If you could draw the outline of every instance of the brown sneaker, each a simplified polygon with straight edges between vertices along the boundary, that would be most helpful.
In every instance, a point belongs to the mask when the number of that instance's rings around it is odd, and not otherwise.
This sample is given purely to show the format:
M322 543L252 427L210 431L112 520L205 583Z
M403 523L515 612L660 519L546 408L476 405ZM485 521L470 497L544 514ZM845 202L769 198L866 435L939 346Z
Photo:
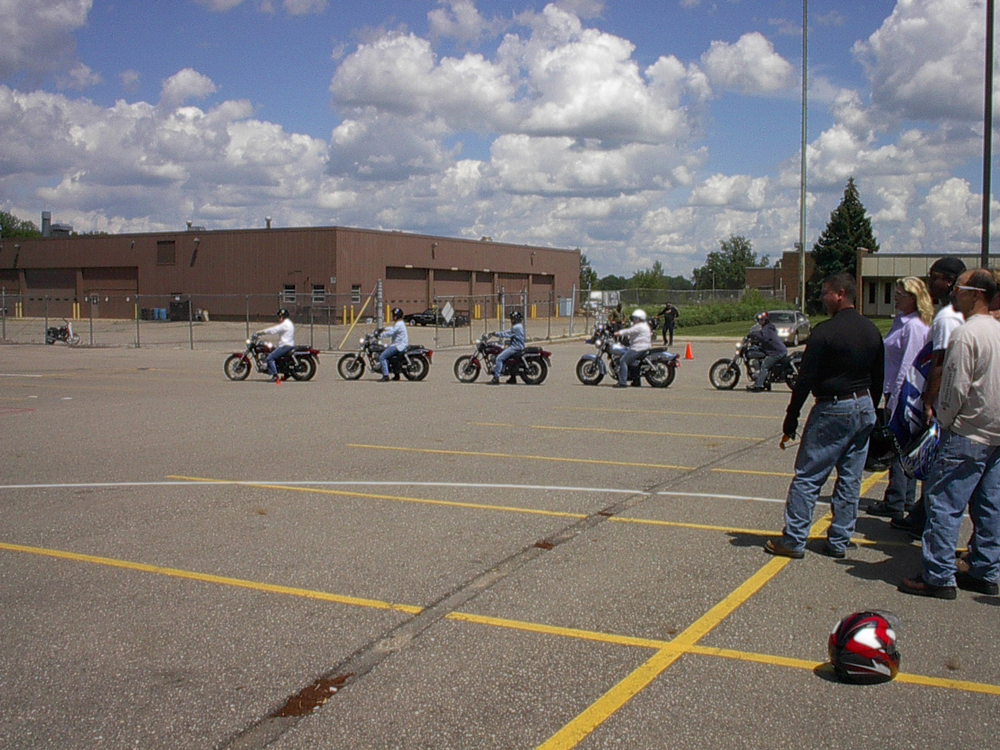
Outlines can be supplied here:
M769 539L763 546L764 551L772 555L797 559L802 559L804 556L804 550L793 550L784 546L781 542L777 542Z
M920 596L950 600L956 599L957 591L955 586L938 586L927 583L923 580L922 575L912 579L903 579L898 586L899 592Z

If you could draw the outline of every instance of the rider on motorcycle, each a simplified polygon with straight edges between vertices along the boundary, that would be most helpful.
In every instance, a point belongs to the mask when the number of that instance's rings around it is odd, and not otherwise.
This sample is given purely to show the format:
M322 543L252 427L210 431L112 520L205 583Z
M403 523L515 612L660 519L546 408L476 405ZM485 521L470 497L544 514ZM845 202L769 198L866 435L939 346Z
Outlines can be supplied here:
M762 361L755 383L747 386L747 390L751 392L765 391L769 369L787 355L787 347L778 335L775 325L771 322L767 312L760 312L754 317L757 325L749 334L750 342L761 349L765 355Z
M275 314L279 321L278 325L256 332L256 336L267 335L279 335L278 345L268 356L266 360L267 367L273 383L278 380L276 361L277 360L293 351L295 346L294 337L295 327L286 308L280 308Z
M391 336L392 341L380 355L379 359L382 372L381 382L389 382L389 367L388 360L397 353L405 352L408 345L408 335L405 323L403 319L404 315L402 308L393 308L392 315L394 323L391 327L378 332L379 338ZM397 381L401 378L398 373L392 378Z
M642 309L635 309L630 316L632 325L615 333L616 337L621 338L627 336L629 340L629 350L624 353L619 361L618 382L615 387L623 388L627 387L627 383L630 365L639 359L643 354L651 348L651 340L652 336L651 329L647 321L647 315ZM637 378L632 381L633 386L641 386L641 381Z
M509 344L496 358L493 376L489 384L494 385L499 384L505 361L510 357L525 349L525 333L523 325L523 316L521 312L515 309L509 314L512 326L509 330L495 333L498 338L509 339ZM516 376L512 374L506 382L510 384L516 384Z

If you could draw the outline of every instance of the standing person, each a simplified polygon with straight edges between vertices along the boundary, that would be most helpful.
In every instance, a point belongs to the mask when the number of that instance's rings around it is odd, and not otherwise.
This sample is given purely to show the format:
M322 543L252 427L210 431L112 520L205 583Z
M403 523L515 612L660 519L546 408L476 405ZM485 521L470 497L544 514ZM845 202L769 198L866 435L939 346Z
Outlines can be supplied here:
M934 418L935 402L940 385L944 358L951 333L964 323L964 318L951 304L952 290L958 278L967 269L961 260L952 256L945 256L934 262L929 271L928 290L934 303L941 305L931 324L932 359L928 375L924 382L922 400L925 424L929 425ZM924 503L922 498L914 504L910 513L903 519L890 518L890 527L906 531L918 537L922 534L926 518Z
M922 538L923 570L919 576L901 581L898 588L904 593L943 599L956 599L956 587L988 595L998 595L1000 587L1000 415L1000 324L990 315L989 306L998 289L992 272L981 268L961 274L954 288L955 305L967 321L952 333L946 353L936 416L943 431L926 488L927 523ZM968 556L968 572L957 571L955 553L962 517L967 506L974 528Z
M618 367L618 382L615 387L626 388L630 366L635 362L646 352L651 348L652 335L650 327L647 322L647 315L642 309L636 309L631 314L631 327L618 331L615 335L619 337L629 336L629 349L621 357ZM632 382L632 386L638 386L642 383L637 376Z
M509 345L497 356L493 376L489 384L495 385L499 383L505 361L512 355L524 350L526 337L523 325L523 316L521 312L515 309L510 313L511 329L496 333L497 337L503 339L509 339ZM516 376L512 373L505 383L510 384L517 384Z
M620 302L609 312L607 321L609 328L613 333L618 330L624 325L625 319L622 309L622 305Z
M269 354L266 360L266 364L273 383L278 380L276 361L295 349L294 336L295 327L286 308L280 308L276 313L279 323L275 326L258 331L256 335L275 335L279 336L278 346Z
M663 344L669 346L673 346L674 333L676 320L679 315L679 310L668 301L658 315L663 321L662 338L663 336Z
M822 301L831 318L816 326L807 343L798 380L792 394L783 425L782 445L796 436L800 411L811 391L816 399L805 426L795 463L795 474L788 491L785 508L785 526L781 540L765 542L764 548L769 554L799 559L803 557L815 505L821 489L835 466L838 474L831 502L833 517L822 552L829 557L843 558L855 527L862 475L867 453L868 438L875 424L874 399L881 397L884 377L884 349L881 335L873 323L855 309L856 283L849 273L839 273L825 278L822 288Z
M405 352L408 345L408 332L403 318L404 314L401 308L396 307L392 312L394 324L379 333L379 338L391 337L391 342L382 352L379 358L382 374L380 382L385 382L389 380L389 359L399 353ZM400 377L398 372L392 378L398 381Z
M767 312L760 312L755 316L756 328L751 330L749 335L751 342L760 347L764 354L755 383L747 385L747 390L751 392L758 392L771 389L766 384L770 368L787 355L787 347L778 335L776 327L771 321Z
M896 409L907 374L926 343L934 313L930 296L924 283L918 278L910 276L896 280L895 301L896 316L890 329L884 340L885 354L884 384L886 413L891 415ZM898 455L890 466L888 485L882 500L869 504L865 513L902 520L905 513L911 510L916 498L916 478L906 476Z

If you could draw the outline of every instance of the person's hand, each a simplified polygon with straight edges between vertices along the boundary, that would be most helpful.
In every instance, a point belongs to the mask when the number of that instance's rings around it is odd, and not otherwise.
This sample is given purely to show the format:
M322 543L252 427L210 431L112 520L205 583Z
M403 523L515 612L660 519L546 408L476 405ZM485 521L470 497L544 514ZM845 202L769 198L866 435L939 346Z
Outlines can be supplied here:
M779 447L782 451L786 449L786 444L794 440L794 437L790 436L784 433L779 443Z
M923 420L925 426L930 426L935 418L935 412L932 404L926 403L923 406Z
M787 416L786 417L783 423L783 439L788 440L793 440L797 437L798 417Z

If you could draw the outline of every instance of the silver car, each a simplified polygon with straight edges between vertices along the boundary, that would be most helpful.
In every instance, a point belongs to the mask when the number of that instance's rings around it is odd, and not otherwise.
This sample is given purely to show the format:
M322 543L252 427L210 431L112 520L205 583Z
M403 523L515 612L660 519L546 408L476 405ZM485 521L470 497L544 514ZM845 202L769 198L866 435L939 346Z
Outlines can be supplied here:
M811 325L807 316L797 310L775 310L767 312L771 322L775 325L779 337L787 344L796 346L808 339L811 331Z

